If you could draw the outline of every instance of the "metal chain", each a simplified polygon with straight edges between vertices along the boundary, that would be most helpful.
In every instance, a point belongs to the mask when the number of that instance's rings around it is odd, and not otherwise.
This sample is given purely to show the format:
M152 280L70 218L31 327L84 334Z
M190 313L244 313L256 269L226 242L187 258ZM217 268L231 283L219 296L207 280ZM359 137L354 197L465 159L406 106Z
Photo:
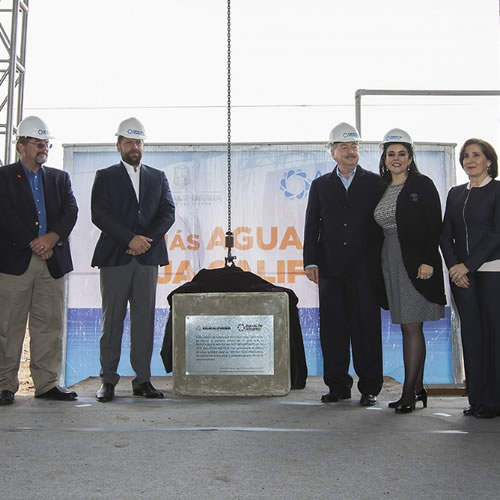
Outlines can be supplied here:
M231 0L227 0L227 171L228 215L228 232L231 232Z
M225 245L228 250L227 257L225 257L225 267L233 266L236 256L232 256L231 251L234 246L234 238L231 229L231 0L227 0L227 191L228 223L228 228L225 237Z

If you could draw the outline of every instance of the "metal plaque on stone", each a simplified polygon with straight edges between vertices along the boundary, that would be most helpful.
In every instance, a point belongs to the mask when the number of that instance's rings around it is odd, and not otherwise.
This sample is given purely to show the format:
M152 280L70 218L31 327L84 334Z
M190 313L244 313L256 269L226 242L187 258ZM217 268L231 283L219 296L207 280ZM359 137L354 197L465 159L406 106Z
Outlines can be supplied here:
M237 292L225 293L174 293L171 313L173 330L173 384L175 393L183 395L288 395L290 384L289 322L288 295L284 292Z
M188 315L185 320L186 375L274 375L274 342L273 315L247 315L243 316L225 315L202 315L198 316Z

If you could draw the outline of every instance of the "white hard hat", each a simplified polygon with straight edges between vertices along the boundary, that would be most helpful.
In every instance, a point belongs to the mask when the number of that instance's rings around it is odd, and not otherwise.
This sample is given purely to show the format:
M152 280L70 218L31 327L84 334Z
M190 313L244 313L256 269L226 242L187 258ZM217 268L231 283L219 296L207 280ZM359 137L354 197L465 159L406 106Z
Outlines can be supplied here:
M124 120L119 124L118 129L115 135L133 139L146 139L145 130L143 125L141 121L134 117L129 118Z
M341 122L332 129L329 136L329 144L333 144L339 142L357 142L361 140L360 136L356 128L344 122Z
M45 140L53 139L47 126L45 122L40 118L36 116L28 116L21 121L18 126L17 131L17 137L28 137L40 139Z
M384 136L382 141L382 145L389 143L407 143L413 145L413 141L410 135L405 131L401 129L397 128L393 128L387 132Z

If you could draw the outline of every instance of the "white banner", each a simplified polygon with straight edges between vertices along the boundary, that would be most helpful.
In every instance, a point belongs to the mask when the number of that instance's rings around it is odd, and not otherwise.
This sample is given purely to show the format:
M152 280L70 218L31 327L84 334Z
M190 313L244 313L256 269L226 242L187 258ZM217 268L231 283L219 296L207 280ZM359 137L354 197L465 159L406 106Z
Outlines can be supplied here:
M231 181L231 228L234 233L236 264L245 270L250 271L275 284L293 289L299 298L303 330L314 332L317 352L317 318L318 296L317 287L304 276L302 260L302 247L304 218L310 184L315 178L332 170L334 163L324 145L312 144L287 145L233 146ZM157 304L158 311L155 338L155 352L159 349L166 317L167 297L170 292L192 278L200 269L223 267L226 254L224 244L228 223L227 195L228 191L227 156L223 146L175 146L160 145L147 147L142 162L166 172L176 206L176 221L166 236L170 265L159 269ZM69 276L67 346L67 377L70 382L98 373L98 338L100 334L100 311L99 270L89 267L99 231L90 220L90 193L96 171L118 162L120 157L113 146L67 146L65 150L65 169L71 173L74 192L80 208L78 221L70 240L75 269ZM417 163L420 170L434 179L444 205L447 191L446 171L450 171L451 146L423 145L417 147ZM362 144L360 164L370 170L378 172L380 151L375 144ZM309 373L315 375L321 368L320 353L308 352ZM125 346L122 363L129 362ZM128 364L121 372L127 374Z

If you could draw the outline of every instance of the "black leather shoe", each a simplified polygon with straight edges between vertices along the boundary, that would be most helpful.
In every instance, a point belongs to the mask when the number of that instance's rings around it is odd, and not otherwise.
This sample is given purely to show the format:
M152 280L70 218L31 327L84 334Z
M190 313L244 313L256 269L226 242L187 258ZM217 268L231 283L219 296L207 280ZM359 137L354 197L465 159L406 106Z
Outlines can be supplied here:
M0 405L8 405L13 403L14 401L14 393L8 390L2 390L0 393Z
M338 392L331 389L329 393L322 395L321 400L321 402L325 403L336 402L340 400L350 399L351 397L351 391L347 389L342 392Z
M96 400L100 402L108 402L112 401L114 397L114 393L115 389L113 384L109 383L103 383L97 391L96 394Z
M156 389L152 386L151 382L145 382L133 388L133 394L137 396L142 396L146 398L162 398L164 397L163 393Z
M369 394L362 394L360 401L360 405L363 406L373 406L376 404L377 398L375 395Z
M42 394L34 396L37 398L42 398L51 400L64 401L74 401L77 397L77 393L73 391L69 391L64 388L59 387L55 385L53 388L46 392Z
M496 409L492 408L482 407L477 410L474 415L477 418L495 418L497 413Z
M465 416L474 416L477 410L477 407L473 405L472 405L462 411Z

